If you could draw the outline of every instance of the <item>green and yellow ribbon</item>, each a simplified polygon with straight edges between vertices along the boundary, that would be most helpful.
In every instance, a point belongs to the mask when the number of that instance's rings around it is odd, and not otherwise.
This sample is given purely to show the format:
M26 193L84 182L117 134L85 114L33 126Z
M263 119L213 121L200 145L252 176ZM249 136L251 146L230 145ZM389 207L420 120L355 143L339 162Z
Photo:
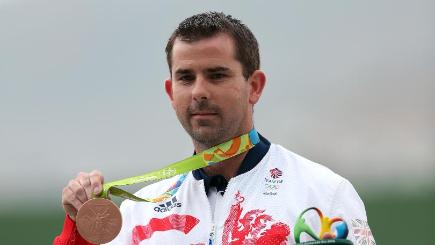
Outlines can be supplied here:
M118 187L161 180L187 173L191 171L218 163L233 157L247 151L256 145L260 140L256 130L252 129L250 132L237 137L213 147L210 148L202 152L180 161L176 162L158 170L141 175L115 181L107 183L103 185L103 190L99 197L108 199L110 195L117 196L122 198L140 202L155 202L156 198L141 198ZM157 199L162 201L162 198Z

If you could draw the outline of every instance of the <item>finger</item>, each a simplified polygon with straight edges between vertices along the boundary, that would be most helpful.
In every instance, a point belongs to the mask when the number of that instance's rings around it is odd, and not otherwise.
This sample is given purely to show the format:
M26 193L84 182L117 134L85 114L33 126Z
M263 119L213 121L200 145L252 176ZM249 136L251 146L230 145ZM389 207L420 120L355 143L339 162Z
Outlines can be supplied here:
M73 195L73 199L74 198L78 199L83 203L88 200L85 189L83 187L77 180L71 180L68 185L68 188L72 191Z
M81 172L80 172L77 177L76 179L79 183L84 189L88 200L89 199L92 197L92 188L90 180L89 174Z
M74 222L77 215L78 211L77 211L78 209L76 207L71 204L62 204L64 205L64 209L67 215L68 215ZM67 211L68 210L70 211Z
M90 173L90 180L93 192L93 194L97 195L101 193L103 188L102 187L104 182L104 178L100 171L95 170Z
M66 212L71 216L76 216L74 215L78 212L76 211L84 204L80 200L75 197L74 193L69 187L65 187L62 194L62 205L63 205Z

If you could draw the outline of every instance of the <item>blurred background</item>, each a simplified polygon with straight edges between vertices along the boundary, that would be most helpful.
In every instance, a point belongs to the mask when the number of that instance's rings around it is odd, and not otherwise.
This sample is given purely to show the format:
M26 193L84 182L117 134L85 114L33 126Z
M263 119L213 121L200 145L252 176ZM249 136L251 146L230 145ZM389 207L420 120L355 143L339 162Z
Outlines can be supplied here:
M263 70L267 73L268 82L262 99L255 109L255 124L257 129L272 141L310 159L323 164L349 179L365 201L369 222L378 244L433 244L433 231L435 219L435 98L435 1L428 1L254 1L148 1L80 0L70 1L48 0L0 0L0 244L49 244L61 230L64 215L60 203L61 190L79 171L102 170L107 180L114 180L147 172L190 155L193 150L189 138L179 124L164 92L163 80L169 75L164 52L167 39L180 21L191 15L208 10L223 11L240 19L250 27L260 43Z

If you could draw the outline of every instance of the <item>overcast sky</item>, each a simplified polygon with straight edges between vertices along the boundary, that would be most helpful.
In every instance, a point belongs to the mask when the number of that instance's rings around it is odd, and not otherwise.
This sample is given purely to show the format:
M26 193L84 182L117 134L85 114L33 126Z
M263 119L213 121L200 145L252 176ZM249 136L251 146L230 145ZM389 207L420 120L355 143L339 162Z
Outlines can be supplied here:
M65 184L80 171L99 169L111 180L140 174L188 156L192 151L191 141L179 124L164 92L163 81L168 75L164 49L168 37L181 20L193 14L208 10L223 11L240 19L250 27L260 43L262 68L266 73L268 81L263 97L255 109L255 124L257 129L270 140L308 158L325 165L363 187L374 188L379 182L411 189L419 183L435 183L435 112L434 108L435 82L435 1L272 1L222 1L210 4L199 1L118 1L0 0L0 181L5 188L0 188L0 193L13 201L22 198L41 198L42 194L57 197Z

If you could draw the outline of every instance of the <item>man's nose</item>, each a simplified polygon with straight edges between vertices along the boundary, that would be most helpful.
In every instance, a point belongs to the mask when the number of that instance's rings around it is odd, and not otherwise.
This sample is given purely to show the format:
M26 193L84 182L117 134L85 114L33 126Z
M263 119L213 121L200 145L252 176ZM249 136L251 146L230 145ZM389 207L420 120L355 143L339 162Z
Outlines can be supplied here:
M210 89L210 85L205 78L201 77L197 77L196 82L195 80L194 86L192 92L192 98L197 101L205 100L210 99L211 93Z

